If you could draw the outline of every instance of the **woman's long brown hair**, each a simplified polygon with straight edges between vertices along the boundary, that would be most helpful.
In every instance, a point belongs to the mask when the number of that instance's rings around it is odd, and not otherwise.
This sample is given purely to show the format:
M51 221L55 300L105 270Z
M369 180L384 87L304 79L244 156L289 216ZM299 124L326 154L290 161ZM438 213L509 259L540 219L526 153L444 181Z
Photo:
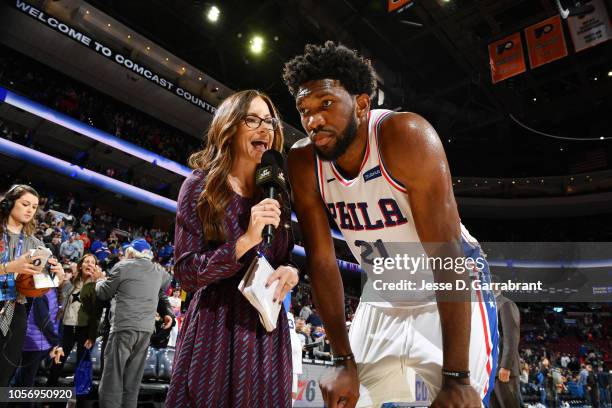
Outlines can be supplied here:
M188 162L191 168L203 170L206 175L206 179L204 188L198 199L197 206L198 215L202 223L206 241L223 241L226 237L223 220L228 206L233 193L228 181L228 176L233 164L232 143L240 122L246 115L251 102L257 97L263 98L268 107L272 117L279 118L277 110L269 97L263 93L256 90L244 90L236 93L225 99L217 109L207 134L207 141L204 149L191 155ZM275 131L272 148L278 151L282 151L283 143L283 133L281 123Z
M20 199L23 195L29 193L40 199L38 192L33 188L27 185L15 185L10 188L4 195L2 199L12 200L14 209L16 201ZM29 236L33 235L36 230L36 213L32 219L32 220L23 226L23 232L25 236ZM5 225L8 223L8 219L10 215L10 212L7 214L3 212L0 212L0 234L3 234Z

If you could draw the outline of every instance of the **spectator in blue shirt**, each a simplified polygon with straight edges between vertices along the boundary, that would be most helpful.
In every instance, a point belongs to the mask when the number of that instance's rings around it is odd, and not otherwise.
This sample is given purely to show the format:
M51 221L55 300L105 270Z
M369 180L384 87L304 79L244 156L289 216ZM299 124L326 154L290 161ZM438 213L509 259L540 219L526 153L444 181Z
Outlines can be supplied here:
M75 235L71 232L69 236L67 241L63 242L60 247L60 253L61 257L73 261L80 259L81 255L80 250L81 252L81 247L75 240Z
M90 224L92 221L91 209L88 209L86 213L81 217L80 222L82 224Z

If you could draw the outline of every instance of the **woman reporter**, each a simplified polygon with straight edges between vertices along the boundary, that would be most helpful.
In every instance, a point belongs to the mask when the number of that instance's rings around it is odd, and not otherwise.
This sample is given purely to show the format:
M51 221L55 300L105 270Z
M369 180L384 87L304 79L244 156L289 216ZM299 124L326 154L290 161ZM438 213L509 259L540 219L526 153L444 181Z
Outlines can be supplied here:
M13 185L4 195L0 203L0 305L0 387L6 387L19 364L26 330L27 313L26 308L26 297L17 291L16 282L17 274L33 275L41 272L43 266L35 266L34 262L40 258L28 255L30 250L45 245L34 236L36 229L35 217L39 202L39 195L32 187L25 185ZM52 257L49 261L51 273L63 274L62 266Z
M194 407L204 406L227 407L290 407L292 374L290 342L286 312L280 311L276 330L268 333L260 322L258 312L236 288L257 251L261 251L276 270L267 283L278 280L276 299L279 303L298 281L297 269L289 265L293 242L290 230L289 198L286 194L281 200L264 199L255 184L255 170L266 149L282 150L283 137L276 109L269 98L258 91L246 90L228 97L217 109L208 133L206 147L190 157L189 164L195 171L183 182L178 199L175 238L175 275L184 290L194 293L178 338L171 383L165 403L169 406ZM276 229L272 248L263 248L261 236L263 227L271 223Z

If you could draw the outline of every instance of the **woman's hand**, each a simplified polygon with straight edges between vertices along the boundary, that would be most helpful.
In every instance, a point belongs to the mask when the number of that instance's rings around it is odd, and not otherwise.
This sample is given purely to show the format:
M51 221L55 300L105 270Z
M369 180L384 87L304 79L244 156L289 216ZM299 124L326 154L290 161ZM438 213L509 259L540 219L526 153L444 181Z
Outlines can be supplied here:
M162 326L163 329L166 330L172 327L173 322L173 318L169 315L165 315L163 319L164 322Z
M266 287L268 287L276 280L278 280L278 285L277 285L273 299L274 302L278 300L280 304L284 299L287 293L297 284L299 280L299 276L298 271L295 267L291 266L279 266L275 271L268 279L266 283Z
M59 364L60 363L60 359L64 356L64 353L62 347L58 346L56 346L50 351L49 355L53 360L55 364Z
M276 199L266 198L251 208L251 215L248 229L245 234L249 239L256 244L260 243L262 240L262 232L265 226L270 224L277 228L280 222L280 217L281 213L280 204Z
M90 349L91 349L94 344L94 341L93 341L89 339L87 339L84 344L84 347L89 350Z
M6 268L9 273L15 273L28 275L32 275L41 273L42 269L40 266L34 266L33 261L41 259L41 256L32 256L28 254L24 254L12 261L7 263Z
M248 228L244 235L238 240L236 247L236 258L239 259L250 249L262 241L262 231L266 225L273 225L275 228L279 226L281 212L280 205L278 201L274 199L266 198L251 208L251 215Z
M92 277L94 282L102 280L106 280L105 275L100 266L98 265L96 265L93 270Z
M63 268L60 264L58 260L54 258L49 258L48 262L49 262L50 266L49 268L50 272L54 274L57 279L58 285L60 285L63 281L65 277L65 273Z

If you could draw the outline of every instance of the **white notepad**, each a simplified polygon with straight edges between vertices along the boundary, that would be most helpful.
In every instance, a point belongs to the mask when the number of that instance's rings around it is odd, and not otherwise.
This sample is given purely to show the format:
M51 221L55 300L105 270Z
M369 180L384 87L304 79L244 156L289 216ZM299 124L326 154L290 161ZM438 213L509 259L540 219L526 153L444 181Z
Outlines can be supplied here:
M252 262L237 288L256 309L259 313L261 322L268 332L275 330L281 305L278 301L274 302L273 298L279 280L275 280L267 289L265 286L268 278L275 270L263 255L257 255Z

